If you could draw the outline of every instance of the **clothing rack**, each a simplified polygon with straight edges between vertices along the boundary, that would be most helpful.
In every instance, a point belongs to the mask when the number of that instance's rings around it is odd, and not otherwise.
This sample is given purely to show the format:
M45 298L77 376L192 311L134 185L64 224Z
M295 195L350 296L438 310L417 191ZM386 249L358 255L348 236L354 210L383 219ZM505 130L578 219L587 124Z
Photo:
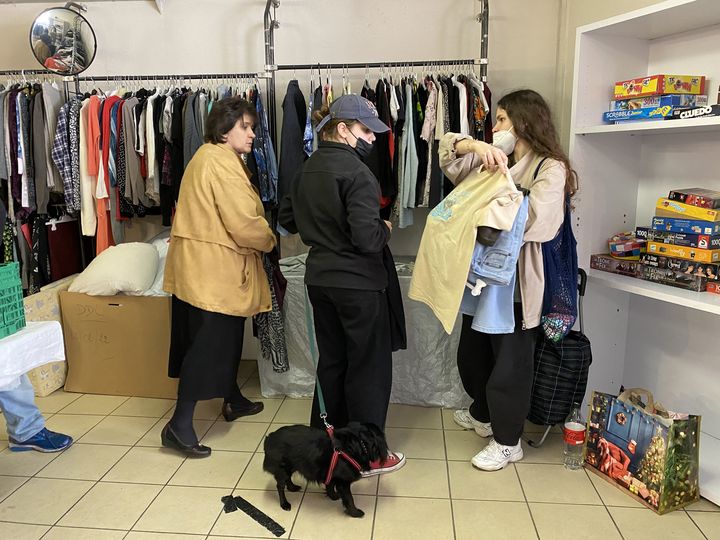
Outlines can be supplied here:
M199 74L172 74L114 75L90 76L76 77L79 82L88 81L92 82L99 81L113 81L136 80L142 81L167 80L192 80L215 79L234 79L263 78L267 77L264 73L252 72L246 73L221 73Z
M276 66L276 70L299 70L324 68L327 69L359 69L382 68L405 67L409 66L414 67L425 67L463 65L484 65L481 59L453 59L449 60L430 60L408 61L377 62L359 63L324 63L302 64L285 64Z

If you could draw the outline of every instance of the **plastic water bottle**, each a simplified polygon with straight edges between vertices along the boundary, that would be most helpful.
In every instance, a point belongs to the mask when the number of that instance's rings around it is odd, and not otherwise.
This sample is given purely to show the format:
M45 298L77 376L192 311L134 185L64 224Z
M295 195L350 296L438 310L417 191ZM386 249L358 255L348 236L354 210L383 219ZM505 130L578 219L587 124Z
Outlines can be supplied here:
M585 426L581 418L580 411L580 403L574 403L571 411L565 421L563 430L564 448L564 465L566 469L576 470L582 467L583 457L583 448L585 440Z

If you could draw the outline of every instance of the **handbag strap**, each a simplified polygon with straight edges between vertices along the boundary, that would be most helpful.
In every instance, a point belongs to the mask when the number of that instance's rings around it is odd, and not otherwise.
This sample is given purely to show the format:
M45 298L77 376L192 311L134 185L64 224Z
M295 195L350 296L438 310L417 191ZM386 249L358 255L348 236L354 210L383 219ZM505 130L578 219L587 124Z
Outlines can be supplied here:
M619 395L617 399L626 403L630 403L639 408L640 408L637 403L631 400L631 396L644 396L646 404L643 409L647 414L655 415L655 404L652 392L646 389L640 388L627 388Z
M543 164L547 159L547 157L543 157L538 164L534 172L533 177L533 181L536 180L536 179Z

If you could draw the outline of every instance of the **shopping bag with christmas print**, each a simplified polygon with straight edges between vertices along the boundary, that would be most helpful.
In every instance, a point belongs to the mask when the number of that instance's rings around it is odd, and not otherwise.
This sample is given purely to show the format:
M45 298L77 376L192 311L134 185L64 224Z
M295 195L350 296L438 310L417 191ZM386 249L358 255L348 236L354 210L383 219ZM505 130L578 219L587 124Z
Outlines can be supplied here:
M629 389L616 396L594 391L590 406L585 461L586 467L660 514L685 506L699 499L698 477L700 416L669 412L656 402L649 391L642 389Z

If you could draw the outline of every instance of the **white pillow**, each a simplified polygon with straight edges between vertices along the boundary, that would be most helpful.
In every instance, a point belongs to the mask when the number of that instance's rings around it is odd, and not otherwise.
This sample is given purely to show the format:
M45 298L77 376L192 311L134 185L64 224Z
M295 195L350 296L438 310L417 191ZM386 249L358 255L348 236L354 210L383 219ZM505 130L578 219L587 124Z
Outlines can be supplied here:
M164 274L167 253L169 248L169 237L165 237L163 238L158 238L152 241L152 245L157 249L159 257L159 262L158 267L154 281L151 287L143 293L143 296L169 296L171 295L163 290Z
M142 295L152 284L157 272L159 260L158 250L152 244L140 243L124 243L107 249L97 256L88 266L74 281L68 290L95 296L110 296L120 293L125 293L129 295Z

